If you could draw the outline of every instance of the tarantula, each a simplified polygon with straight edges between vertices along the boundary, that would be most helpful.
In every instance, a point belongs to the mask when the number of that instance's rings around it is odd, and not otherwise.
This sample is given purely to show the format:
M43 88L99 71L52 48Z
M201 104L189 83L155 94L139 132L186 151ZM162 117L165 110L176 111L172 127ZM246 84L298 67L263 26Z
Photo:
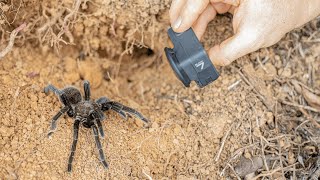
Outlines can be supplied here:
M69 117L74 118L74 127L73 142L71 148L71 152L69 156L68 165L68 172L71 172L72 168L72 164L74 157L75 152L78 139L78 134L80 123L86 128L91 128L93 132L95 140L96 145L99 153L99 159L102 164L105 168L109 168L107 163L103 152L101 143L99 139L99 133L102 138L104 137L104 133L101 122L105 119L104 111L112 110L116 112L126 119L128 114L133 115L141 120L148 125L149 121L141 114L135 110L131 108L114 101L110 101L107 97L101 97L95 101L90 99L90 85L88 81L84 81L84 100L78 88L72 87L67 87L61 90L50 84L46 87L44 89L45 94L47 94L51 91L55 93L59 98L63 105L63 106L57 114L53 116L51 123L50 129L48 135L49 138L57 128L56 124L58 119L66 112Z

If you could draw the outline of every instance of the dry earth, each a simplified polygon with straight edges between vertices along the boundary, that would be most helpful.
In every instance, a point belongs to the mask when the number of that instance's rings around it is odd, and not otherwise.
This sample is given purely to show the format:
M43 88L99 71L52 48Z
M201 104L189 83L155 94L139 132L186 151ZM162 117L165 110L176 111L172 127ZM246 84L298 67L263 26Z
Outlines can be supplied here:
M16 46L0 63L0 116L0 179L181 179L230 179L254 177L260 179L318 178L320 173L320 107L320 19L315 20L304 27L288 34L278 44L243 57L228 67L218 68L221 76L217 81L205 88L199 89L194 84L189 88L184 88L172 72L161 49L168 44L165 29L168 25L167 11L171 2L155 0L146 4L142 1L99 2L87 1L65 2L57 6L58 2L41 2L25 1L21 3L6 1L0 3L3 13L0 20L1 50L8 41L9 33L28 18L27 28L16 37ZM107 118L103 123L106 137L101 141L110 167L105 171L98 160L97 152L91 130L80 128L79 139L72 173L66 173L68 155L72 141L73 120L65 116L59 120L58 128L50 140L47 136L51 117L60 109L61 104L53 94L46 96L42 90L49 82L60 88L71 85L81 88L83 79L91 81L93 98L105 96L136 108L152 121L151 128L144 128L139 120L131 118L126 121L113 112L106 112ZM231 16L220 16L211 23L203 40L206 48L223 40L232 34ZM28 10L34 5L35 12ZM71 32L64 28L67 24ZM4 5L10 8L5 12ZM19 8L18 13L11 13ZM48 22L48 27L41 29Z

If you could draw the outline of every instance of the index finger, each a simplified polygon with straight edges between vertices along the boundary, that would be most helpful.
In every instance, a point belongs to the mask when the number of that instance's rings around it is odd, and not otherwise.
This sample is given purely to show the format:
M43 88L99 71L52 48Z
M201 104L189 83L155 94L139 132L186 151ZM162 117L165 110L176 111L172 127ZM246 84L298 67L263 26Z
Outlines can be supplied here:
M187 0L173 0L169 11L170 23L173 24L175 22L179 15L183 7L184 7Z
M200 15L205 10L209 3L209 0L197 0L199 1L192 0L188 0L182 10L179 14L179 16L175 21L172 26L174 31L178 32L182 32L186 30L191 27L196 20L197 20Z

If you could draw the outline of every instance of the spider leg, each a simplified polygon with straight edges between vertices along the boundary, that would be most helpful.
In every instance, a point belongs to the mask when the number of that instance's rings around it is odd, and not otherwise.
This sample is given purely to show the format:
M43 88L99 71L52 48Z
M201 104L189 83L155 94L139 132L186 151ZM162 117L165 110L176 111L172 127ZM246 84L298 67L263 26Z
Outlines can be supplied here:
M91 96L90 87L89 81L85 80L84 83L84 87L85 99L86 101L90 100L90 94Z
M80 120L78 119L76 119L74 123L74 128L73 141L71 149L71 152L69 156L68 165L68 172L71 172L72 170L72 164L74 157L75 152L78 139L78 134L79 130Z
M60 96L62 93L63 92L54 86L50 84L44 88L44 93L47 94L51 91L55 93L55 94Z
M97 124L99 132L101 137L104 138L105 136L101 122L101 120L100 119L96 119Z
M98 127L99 131L101 137L104 138L104 133L103 128L101 122L102 121L105 119L105 116L101 110L96 110L98 111L94 111L92 115L92 116L94 119Z
M101 108L100 108L102 112L109 110L111 107L110 102L111 102L108 98L104 97L100 97L100 98L96 100L96 104L97 103L101 105Z
M98 116L98 117L102 122L106 117L102 111L101 110L97 110L96 112Z
M113 110L116 111L123 119L127 120L127 115L124 111L120 110L119 111Z
M53 117L51 123L50 129L48 133L48 137L49 137L53 134L57 127L56 126L56 121L69 109L66 105L65 107L61 108L59 112L55 115Z
M75 114L70 102L69 101L65 93L63 91L62 94L59 96L62 103L63 103L67 108L68 106L67 113L69 117L73 117L74 115Z
M102 104L106 103L110 101L108 98L104 97L101 97L95 101L97 102L95 103Z
M67 97L64 92L60 90L54 86L50 84L44 88L44 93L47 94L51 91L55 93L58 97L59 95L59 97L61 101L64 105L69 107L70 109L71 107L71 105ZM70 116L69 114L71 113L68 113L69 117Z
M123 105L121 103L115 102L110 102L111 106L111 109L115 111L121 115L123 116L123 114L128 113L136 117L141 120L145 123L148 124L149 122L149 120L147 119L140 113L134 109Z
M93 125L92 128L96 144L99 154L99 159L102 164L103 164L104 168L108 168L108 165L105 159L104 153L103 152L101 143L99 139L98 131L96 125Z

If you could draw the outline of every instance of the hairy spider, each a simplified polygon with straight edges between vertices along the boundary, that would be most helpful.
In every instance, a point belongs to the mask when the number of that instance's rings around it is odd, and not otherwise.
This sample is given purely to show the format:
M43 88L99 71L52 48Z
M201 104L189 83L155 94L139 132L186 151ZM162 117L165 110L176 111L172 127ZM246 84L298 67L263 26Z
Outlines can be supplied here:
M67 87L61 90L57 88L50 84L44 88L44 92L48 95L50 91L54 92L59 98L63 105L63 106L57 114L53 116L50 129L48 135L49 138L56 129L56 123L59 118L65 113L70 117L74 118L74 127L73 142L71 148L71 152L69 156L68 165L68 172L71 172L72 168L72 164L74 157L75 152L78 139L78 134L80 123L86 128L91 128L93 132L95 140L96 145L99 153L99 159L105 168L109 168L105 158L99 138L99 133L102 138L104 137L104 133L101 122L105 119L104 111L112 110L116 112L126 119L128 114L133 115L141 120L146 124L150 123L142 114L131 108L114 101L110 101L107 97L101 97L95 101L90 99L90 85L88 81L84 81L84 100L82 97L80 92L77 88L73 87Z

